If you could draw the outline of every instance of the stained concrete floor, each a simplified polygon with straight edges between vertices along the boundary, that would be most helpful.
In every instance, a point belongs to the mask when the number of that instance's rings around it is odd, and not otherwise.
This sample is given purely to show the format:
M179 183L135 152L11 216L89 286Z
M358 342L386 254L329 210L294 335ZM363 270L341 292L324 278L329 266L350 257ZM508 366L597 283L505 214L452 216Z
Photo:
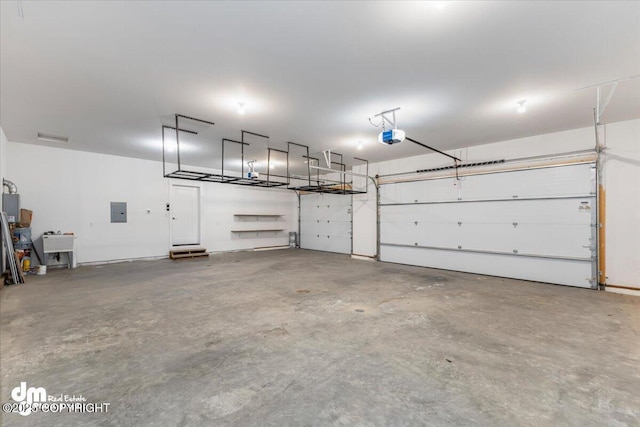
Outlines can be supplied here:
M0 293L1 401L9 402L11 389L26 380L28 386L44 387L49 395L82 395L90 402L110 402L107 414L3 414L3 425L24 426L120 425L124 426L327 425L539 426L548 425L603 426L640 425L640 298L587 290L391 264L353 260L346 256L299 250L223 254L199 261L147 261L51 271L47 276L30 276L27 285L6 287Z

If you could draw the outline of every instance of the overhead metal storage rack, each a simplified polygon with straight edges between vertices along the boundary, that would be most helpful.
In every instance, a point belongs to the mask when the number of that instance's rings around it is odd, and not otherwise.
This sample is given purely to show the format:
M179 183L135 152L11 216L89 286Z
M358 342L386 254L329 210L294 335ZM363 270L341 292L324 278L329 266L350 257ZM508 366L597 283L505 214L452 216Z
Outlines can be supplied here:
M308 146L292 142L287 142L287 150L267 147L267 158L266 179L248 177L245 173L245 148L251 144L246 141L246 137L251 136L268 141L269 136L242 130L240 140L222 138L221 151L221 166L220 173L207 171L200 171L183 169L181 156L180 133L195 134L199 132L180 127L180 119L191 121L212 126L216 123L176 113L175 118L175 126L162 125L163 177L204 182L209 182L267 188L284 188L303 193L356 194L366 193L368 189L368 182L366 182L363 189L354 189L352 181L346 182L346 167L341 154L329 152L325 153L329 168L317 168L321 159L310 156ZM167 149L165 139L165 133L167 129L175 132L176 143L177 169L173 171L167 172ZM292 174L290 162L292 147L303 152L299 159L304 159L306 174L298 175ZM233 170L225 164L225 150L232 146L240 148L240 170ZM271 173L270 167L272 155L277 153L286 156L286 175ZM340 180L335 180L320 174L320 169L329 174L335 173L340 175ZM368 161L360 158L353 159L365 165L368 173ZM313 167L313 161L319 162ZM337 161L332 160L335 155ZM338 169L331 169L335 165ZM316 174L311 175L314 169Z

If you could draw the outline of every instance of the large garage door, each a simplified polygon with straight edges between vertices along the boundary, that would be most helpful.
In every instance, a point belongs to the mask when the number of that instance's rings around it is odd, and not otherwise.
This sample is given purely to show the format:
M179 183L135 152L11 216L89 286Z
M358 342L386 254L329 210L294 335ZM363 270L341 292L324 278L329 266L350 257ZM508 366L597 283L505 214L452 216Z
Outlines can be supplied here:
M595 167L592 163L571 165L469 176L457 181L453 178L386 184L381 186L380 227L380 259L384 261L582 287L597 287L596 273L595 236L596 227Z
M300 216L300 248L332 252L351 254L351 223L352 219L351 210L351 196L327 194L308 194L301 195Z

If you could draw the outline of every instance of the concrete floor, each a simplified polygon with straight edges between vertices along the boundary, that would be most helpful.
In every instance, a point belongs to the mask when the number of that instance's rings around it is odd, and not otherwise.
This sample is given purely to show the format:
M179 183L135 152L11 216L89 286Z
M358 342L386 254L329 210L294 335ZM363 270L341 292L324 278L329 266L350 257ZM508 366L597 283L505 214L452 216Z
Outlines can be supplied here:
M50 271L46 277L29 276L27 285L6 287L1 291L1 402L9 402L11 390L21 382L46 388L49 395L82 395L90 402L110 402L108 414L4 414L3 425L29 426L118 425L126 426L221 425L435 425L541 426L546 425L601 426L640 425L640 298L588 290L390 264L353 260L346 256L299 250L223 254L199 261L148 261Z

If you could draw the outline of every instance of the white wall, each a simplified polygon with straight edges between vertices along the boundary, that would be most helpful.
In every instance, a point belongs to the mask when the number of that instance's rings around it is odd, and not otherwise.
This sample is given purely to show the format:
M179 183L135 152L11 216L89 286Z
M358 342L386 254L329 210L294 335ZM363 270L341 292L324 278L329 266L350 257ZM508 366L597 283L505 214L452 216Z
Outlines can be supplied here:
M1 184L2 179L6 177L7 167L8 163L7 150L8 141L4 132L0 126L0 184ZM0 209L2 202L0 200ZM5 190L3 188L0 192Z
M606 125L607 159L605 163L605 183L607 190L607 283L640 288L640 159L640 119ZM476 162L537 156L552 156L562 153L595 148L595 136L593 127L579 129L471 147L450 152L466 162ZM373 256L376 252L376 210L375 189L370 187L367 194L353 196L354 219L353 242L354 254ZM421 169L451 165L451 161L438 154L427 154L409 158L369 164L369 176L415 171ZM364 167L354 167L354 172L364 173ZM429 141L423 141L428 144L438 145ZM451 180L452 185L456 185L455 180Z
M8 161L7 154L7 149L8 141L4 132L0 126L0 185L2 185L2 180L6 175ZM0 272L5 272L5 251L4 246L0 241ZM2 211L2 201L0 197L0 211ZM4 192L4 187L0 187L0 193ZM0 234L1 237L1 231Z
M373 184L369 183L368 189L367 193L354 195L352 203L353 215L352 245L353 251L353 255L360 256L373 257L376 255L377 227L377 219L376 212L377 206L375 188ZM371 176L377 174L378 167L370 167L369 172ZM365 173L365 167L360 172L356 166L352 169L358 173Z
M7 177L18 185L22 207L33 210L32 234L36 239L49 230L75 233L78 237L78 263L84 263L128 259L167 256L170 248L170 217L165 205L170 201L170 180L162 177L162 163L153 161L9 142L8 153L12 160L8 167ZM271 189L252 189L226 184L202 183L201 201L202 211L202 244L209 251L227 251L288 244L288 233L281 233L278 238L251 235L241 237L230 231L234 224L233 213L280 213L284 215L283 229L297 231L297 197L292 191ZM128 223L110 223L110 201L127 202ZM175 180L183 185L192 181Z
M604 134L607 148L604 157L604 182L606 193L606 266L607 284L640 288L640 120L634 120L606 125Z

